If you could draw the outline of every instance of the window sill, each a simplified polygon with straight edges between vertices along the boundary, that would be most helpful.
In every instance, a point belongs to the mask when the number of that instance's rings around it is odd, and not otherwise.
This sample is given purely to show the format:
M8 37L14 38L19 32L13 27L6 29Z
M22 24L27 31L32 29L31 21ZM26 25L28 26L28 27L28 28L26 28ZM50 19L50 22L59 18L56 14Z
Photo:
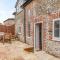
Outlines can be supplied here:
M32 37L27 37L30 38Z
M51 40L56 41L60 41L60 38L57 38L55 37Z
M23 33L18 33L18 35L22 34Z
M30 36L26 36L27 38L31 38L31 36L29 37Z

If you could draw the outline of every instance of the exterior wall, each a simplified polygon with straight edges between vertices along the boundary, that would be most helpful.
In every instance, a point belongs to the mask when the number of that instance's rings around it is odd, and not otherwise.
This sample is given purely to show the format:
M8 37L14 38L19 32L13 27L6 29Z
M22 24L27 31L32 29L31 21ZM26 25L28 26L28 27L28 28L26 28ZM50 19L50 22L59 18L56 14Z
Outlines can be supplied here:
M36 9L38 9L38 7L36 7L36 4L38 6L36 0L33 1L26 6L25 8L26 12L25 11L26 17L26 43L30 44L30 45L34 46L34 37L35 31L34 33L35 27L33 26L37 23L39 23L43 22L42 26L43 24L43 35L44 33L43 38L43 48L45 51L46 47L46 41L45 43L46 39L46 36L45 35L47 34L46 30L47 32L47 28L46 25L47 27L45 15L39 15L37 16L38 13L37 13ZM29 11L30 9L30 15L31 13L30 18L30 38L28 35L28 24L29 14L28 16ZM39 4L40 4L40 3L39 2ZM39 9L40 9L41 8L39 8ZM40 12L41 12L41 11L40 10Z
M46 51L49 52L49 53L54 55L60 57L60 41L55 40L57 41L55 41L53 38L53 20L59 18L60 18L60 12L55 12L48 15L48 21L49 19L48 24L48 39L46 45L46 49L47 47Z
M20 41L25 42L24 39L24 11L22 10L21 12L16 15L16 26L15 24L16 29L16 33L18 36L20 40Z
M35 24L38 23L39 23L43 22L42 26L43 24L43 50L49 52L51 54L56 55L54 56L59 56L60 58L60 41L54 41L53 39L53 35L52 37L53 33L53 19L60 18L60 10L59 12L60 8L60 0L34 0L31 2L26 6L25 7L25 12L24 10L25 14L26 22L25 21L26 25L26 43L30 44L30 45L34 46L34 41L35 35L34 37L35 31L34 33L35 28ZM16 16L16 33L18 34L20 35L18 35L21 41L24 41L24 23L22 22L24 19L24 15L21 11L21 13L18 13ZM30 23L30 36L28 36L28 20L31 20L29 21ZM21 32L19 32L19 27L21 27Z
M34 7L36 12L36 16L42 15L46 15L47 13L51 13L56 11L60 9L60 1L58 0L34 0L35 2L35 7Z
M36 1L38 4L36 4L35 8L36 10L35 11L36 11L36 16L37 16L37 19L36 20L38 20L39 18L38 16L45 15L44 17L45 17L44 21L43 21L44 23L43 23L43 33L44 35L43 35L43 50L44 50L50 53L50 54L53 54L53 55L58 56L60 57L60 45L59 44L60 42L59 41L55 41L53 40L53 19L60 18L60 13L59 10L60 10L60 7L59 6L60 6L60 1L59 0L56 0L55 2L52 3L51 1L52 5L50 4L50 2L47 3L47 5L45 5L46 4L47 0L46 1L45 0L44 1L43 0L41 1L41 5L42 7L39 8L40 5L40 2L39 2L40 0ZM50 5L50 7L46 9L46 7L48 7ZM41 17L40 17L40 20L41 20ZM42 10L40 10L41 8ZM44 5L45 5L45 8ZM42 2L43 2L43 3ZM42 9L43 8L43 9ZM46 10L45 10L46 9ZM45 11L45 12L44 11ZM40 14L39 14L40 13ZM36 18L36 17L35 18Z
M25 12L26 24L26 43L32 45L33 47L34 41L33 43L34 39L33 36L34 38L34 24L33 26L34 23L32 18L33 16L33 2L32 2L25 7ZM28 29L28 20L30 20L30 36L27 34L29 34ZM30 11L30 12L29 13L29 11Z
M60 6L59 8L60 4L60 1L58 0L55 1L55 0L54 1L53 3L51 2L53 0L50 1L46 0L41 0L43 1L39 0L35 0L33 1L26 6L25 8L26 12L25 11L26 15L26 43L27 43L33 46L34 44L34 27L35 23L38 23L42 21L43 23L43 50L49 52L51 54L56 55L54 56L59 56L60 58L60 42L59 41L55 41L52 39L53 37L52 35L53 33L52 29L53 31L53 25L52 27L53 23L53 19L60 18L60 11L59 13ZM33 14L31 15L30 16L30 37L28 37L28 18L29 16L27 12L30 11L29 10L33 12L29 12ZM45 8L48 7L47 9ZM51 3L53 4L49 4ZM40 5L40 3L41 3L41 4ZM47 3L47 4L46 5L46 3ZM49 7L49 5L50 5L50 6ZM46 10L45 11L45 9L46 9Z

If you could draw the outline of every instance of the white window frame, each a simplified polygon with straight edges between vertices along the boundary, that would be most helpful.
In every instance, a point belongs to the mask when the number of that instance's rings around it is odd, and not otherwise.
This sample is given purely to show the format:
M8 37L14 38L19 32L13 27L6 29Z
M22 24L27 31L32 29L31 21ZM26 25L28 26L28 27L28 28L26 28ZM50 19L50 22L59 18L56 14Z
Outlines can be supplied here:
M17 32L19 35L23 33L21 31L23 30L19 31L19 27L21 27L20 24L20 19L18 19L17 22L17 27L18 31Z
M60 37L55 37L54 34L54 23L55 21L59 21L60 19L60 18L56 18L58 19L54 19L53 22L53 40L56 41L60 41ZM59 25L59 27L60 27L60 26ZM60 34L60 31L59 32Z
M29 22L28 25L30 23L31 26L30 17L30 12L32 11L28 10L28 16L29 20L27 21ZM29 30L28 34L29 32L28 37L29 39L31 37L29 28L28 30ZM31 27L30 26L30 28L31 28Z

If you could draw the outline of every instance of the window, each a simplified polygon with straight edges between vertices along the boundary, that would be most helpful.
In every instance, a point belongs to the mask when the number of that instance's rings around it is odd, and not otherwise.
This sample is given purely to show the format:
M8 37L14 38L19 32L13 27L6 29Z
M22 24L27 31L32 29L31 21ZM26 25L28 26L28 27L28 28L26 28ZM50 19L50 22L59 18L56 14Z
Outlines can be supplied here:
M58 1L56 0L48 0L49 3L56 3Z
M30 9L28 12L28 35L30 38Z
M28 20L28 35L30 38L30 22Z
M53 35L55 40L59 41L60 39L60 19L56 19L55 21L54 19L53 26Z
M21 27L19 25L19 33L21 33Z
M18 34L21 34L21 28L20 23L20 19L17 19L16 24L17 29L16 27L16 29Z

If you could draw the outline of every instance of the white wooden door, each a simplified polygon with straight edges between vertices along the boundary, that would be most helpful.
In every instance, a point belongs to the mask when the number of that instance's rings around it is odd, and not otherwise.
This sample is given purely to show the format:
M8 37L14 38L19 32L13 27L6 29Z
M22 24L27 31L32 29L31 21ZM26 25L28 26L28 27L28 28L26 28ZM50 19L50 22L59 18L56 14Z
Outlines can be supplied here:
M35 49L38 50L39 50L39 28L38 23L35 27Z

